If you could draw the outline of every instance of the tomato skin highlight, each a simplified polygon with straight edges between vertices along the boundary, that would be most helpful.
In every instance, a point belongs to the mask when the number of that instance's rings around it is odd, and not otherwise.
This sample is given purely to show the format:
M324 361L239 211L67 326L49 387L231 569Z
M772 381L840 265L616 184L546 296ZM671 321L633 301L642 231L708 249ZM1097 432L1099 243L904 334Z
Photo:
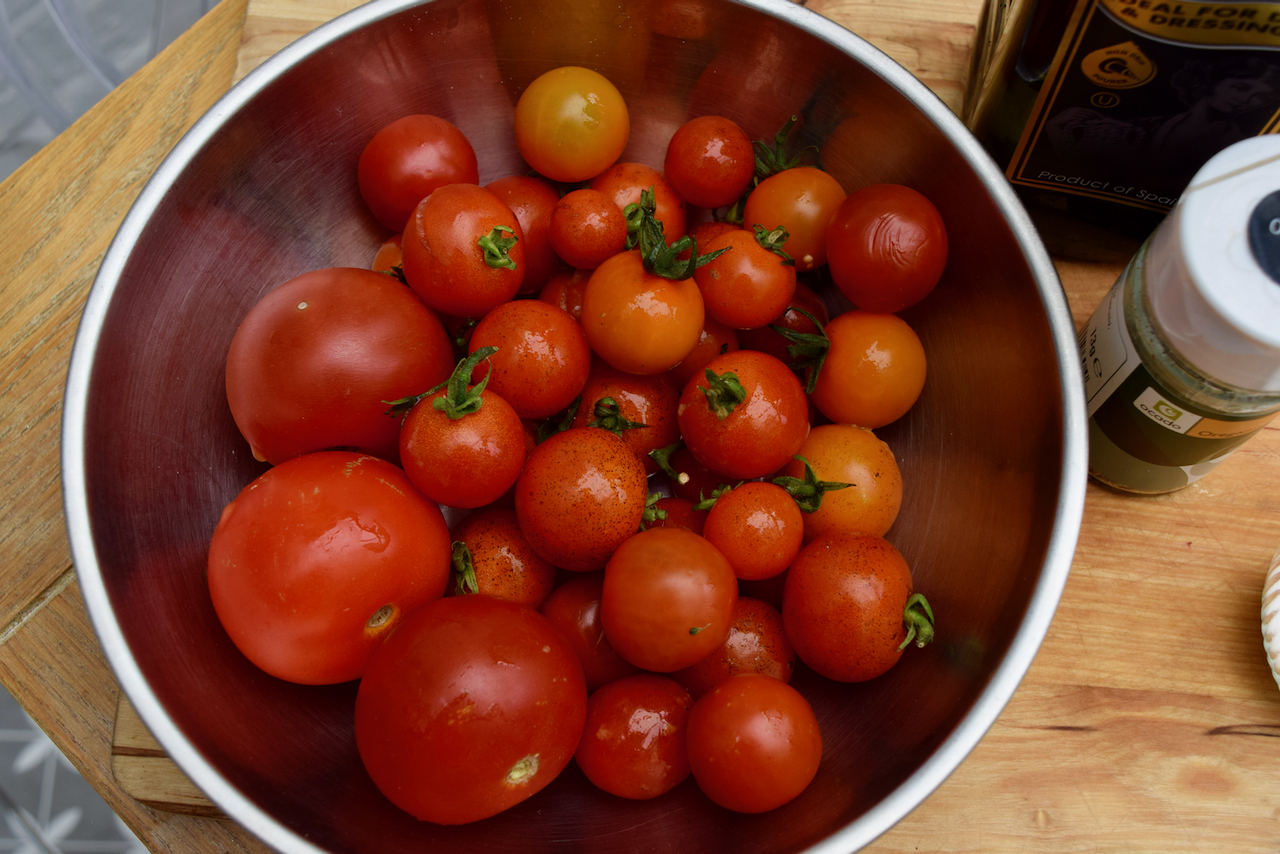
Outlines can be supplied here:
M521 528L533 549L553 564L565 570L584 571L603 568L616 548L639 529L648 495L648 480L644 467L623 440L611 432L595 427L572 428L550 437L531 452L515 487L515 508Z
M373 651L406 614L443 595L449 567L449 533L440 509L417 492L399 469L381 459L347 452L331 451L299 456L270 469L253 481L225 508L212 537L208 557L208 584L216 613L236 646L258 667L279 678L302 684L334 684L360 678Z
M585 721L586 691L580 664L564 640L541 614L525 606L481 594L440 599L412 613L376 652L360 684L355 705L356 742L362 761L376 785L394 804L420 819L448 825L464 824L492 816L526 799L548 785L573 757Z
M621 797L640 800L654 798L672 789L689 775L686 726L693 699L687 690L670 678L651 674L636 674L608 683L588 698L586 724L574 759L590 781L601 789Z
M393 461L398 458L399 419L387 416L387 401L418 394L447 379L455 363L448 335L438 317L401 284L388 276L357 268L327 268L303 273L267 293L247 314L232 339L226 362L226 390L232 416L257 458L276 464L299 455L338 447L351 448Z
M730 565L720 552L702 537L686 529L661 527L643 530L620 545L606 565L600 613L606 636L622 657L643 669L661 673L675 671L689 666L714 651L728 635L737 598L737 580Z
M438 116L415 114L396 120L379 130L362 150L357 167L357 179L361 196L379 221L393 232L403 231L414 209L420 201L440 186L451 183L478 183L478 164L476 154L464 134L450 122Z
M897 184L878 184L860 188L844 200L827 226L826 240L830 273L840 290L858 307L868 311L894 313L916 304L933 290L944 271L949 249L946 229L940 213L928 198L911 188Z
M692 773L702 791L721 807L743 813L760 813L774 809L797 797L815 777L822 757L822 740L817 719L805 698L788 684L767 675L751 673L732 676L699 698L690 714L688 728L689 756Z
M428 306L447 315L477 318L514 297L522 285L525 272L524 235L517 217L494 193L475 184L450 184L439 188L420 202L411 215L402 235L403 271L408 284ZM490 266L478 241L492 233L496 227L506 229L505 237L515 239L508 252L512 266Z
M863 682L884 674L900 659L907 633L904 623L904 610L913 590L910 568L895 547L883 538L865 535L827 534L807 544L789 570L783 596L783 624L800 660L822 676L841 682Z
M612 165L625 148L630 132L629 111L619 91L607 78L595 71L578 66L563 66L544 73L529 84L517 101L514 118L516 144L523 158L534 170L551 180L572 183L588 180Z

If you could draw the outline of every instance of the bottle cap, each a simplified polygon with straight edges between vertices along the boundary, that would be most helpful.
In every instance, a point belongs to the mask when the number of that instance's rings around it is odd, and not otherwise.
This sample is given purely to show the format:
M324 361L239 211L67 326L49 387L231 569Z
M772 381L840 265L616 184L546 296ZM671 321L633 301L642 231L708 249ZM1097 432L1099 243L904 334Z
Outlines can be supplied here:
M1189 363L1206 375L1227 384L1255 392L1280 392L1280 135L1268 135L1240 141L1218 153L1199 170L1174 209L1153 235L1146 262L1148 290L1154 316L1174 349Z

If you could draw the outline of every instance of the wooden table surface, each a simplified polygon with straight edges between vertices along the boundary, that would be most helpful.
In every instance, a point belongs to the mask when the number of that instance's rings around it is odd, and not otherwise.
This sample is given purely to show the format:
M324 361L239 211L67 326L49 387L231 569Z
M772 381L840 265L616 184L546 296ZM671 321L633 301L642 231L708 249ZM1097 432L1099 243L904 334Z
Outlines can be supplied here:
M1280 695L1266 665L1259 630L1260 587L1280 537L1280 426L1271 426L1203 481L1181 492L1157 498L1125 497L1090 484L1078 550L1057 616L1028 675L995 726L958 770L916 810L866 850L874 852L1248 852L1280 852ZM0 186L0 254L9 273L0 280L0 359L4 401L0 417L0 679L150 849L165 852L263 851L265 847L232 822L152 808L136 798L136 786L112 774L112 739L119 691L94 637L76 582L63 527L59 472L59 432L64 376L82 304L113 233L143 184L182 133L240 76L293 38L352 5L344 0L223 0L206 17ZM870 39L957 108L979 6L978 0L809 0L809 6ZM1078 325L1119 273L1115 264L1058 263Z

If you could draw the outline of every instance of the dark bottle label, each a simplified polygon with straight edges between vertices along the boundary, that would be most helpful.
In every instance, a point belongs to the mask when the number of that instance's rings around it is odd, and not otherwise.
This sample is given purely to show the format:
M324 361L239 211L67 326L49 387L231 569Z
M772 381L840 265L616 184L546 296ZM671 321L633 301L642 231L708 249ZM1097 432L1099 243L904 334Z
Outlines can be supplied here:
M1239 3L1214 0L1186 3L1145 0L1080 0L1006 173L1013 184L1115 202L1160 213L1168 212L1200 166L1220 150L1244 138L1280 129L1280 3Z

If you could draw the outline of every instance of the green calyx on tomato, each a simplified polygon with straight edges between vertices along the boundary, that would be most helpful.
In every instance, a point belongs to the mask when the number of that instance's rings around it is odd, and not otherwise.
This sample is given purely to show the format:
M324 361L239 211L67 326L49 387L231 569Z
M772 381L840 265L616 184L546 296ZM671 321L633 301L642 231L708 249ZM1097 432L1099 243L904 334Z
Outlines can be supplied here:
M588 426L601 428L620 435L624 430L646 427L646 423L632 421L623 416L620 408L613 397L602 397L596 403L593 411L594 419L588 422Z
M509 251L518 242L518 238L514 236L514 230L507 226L497 225L489 233L479 238L477 242L482 251L485 263L491 268L495 269L502 268L514 270L517 266L515 261L509 257Z
M772 145L760 140L753 141L755 168L754 175L747 190L742 197L724 212L723 221L743 226L743 218L746 199L757 185L765 179L788 169L798 166L804 154L811 151L816 155L820 152L816 145L806 146L793 156L786 155L786 142L799 116L792 115L775 135Z
M727 251L727 247L708 254L698 255L696 239L686 233L673 244L668 244L665 238L663 224L654 217L656 209L654 188L642 190L640 202L629 204L624 211L628 224L628 247L635 246L639 249L644 270L653 275L672 280L679 281L690 278L695 270ZM689 250L689 258L682 260L678 257L685 250ZM631 243L633 219L635 223L635 242Z
M400 415L408 412L421 400L445 388L447 393L432 401L433 408L444 413L453 421L480 410L483 404L483 392L488 383L489 373L475 386L467 387L475 367L497 351L498 347L481 347L464 360L459 361L449 379L418 395L413 395L393 401L382 401L390 406L387 415Z
M803 464L804 477L780 476L773 478L772 482L787 491L795 500L800 510L806 513L814 513L819 509L825 492L847 488L853 484L843 482L819 481L808 460L798 454L793 457Z
M728 484L722 484L713 489L710 496L700 495L700 500L695 504L694 509L700 511L704 510L709 511L716 503L719 498L736 488L732 485ZM743 482L739 482L736 486L741 486Z
M730 415L737 406L746 401L747 393L736 374L730 371L718 375L708 368L704 371L708 386L698 386L706 399L708 405L718 420L722 421Z
M818 331L814 333L804 333L789 329L777 324L772 324L768 327L791 342L785 349L791 358L789 365L797 375L805 380L805 394L812 394L817 384L818 377L830 348L830 343L822 323L811 312L794 305L791 309L802 314L814 323Z
M479 589L472 556L465 542L456 541L452 542L451 561L455 576L455 588L457 595L464 595L478 593Z
M538 422L535 431L535 443L540 444L553 436L566 431L571 428L578 409L581 404L581 394L569 404L562 416L552 416Z
M783 265L795 266L794 258L783 250L783 246L790 236L786 228L781 225L772 230L766 230L764 226L757 224L754 227L755 238L761 247L779 256Z
M642 531L648 526L656 522L663 521L667 518L668 514L666 510L657 506L657 502L663 498L662 493L650 493L646 501L640 527Z
M907 629L907 635L898 649L903 651L913 640L918 647L923 647L932 641L935 636L935 623L932 609L927 600L922 594L915 593L908 598L904 611L904 624Z

